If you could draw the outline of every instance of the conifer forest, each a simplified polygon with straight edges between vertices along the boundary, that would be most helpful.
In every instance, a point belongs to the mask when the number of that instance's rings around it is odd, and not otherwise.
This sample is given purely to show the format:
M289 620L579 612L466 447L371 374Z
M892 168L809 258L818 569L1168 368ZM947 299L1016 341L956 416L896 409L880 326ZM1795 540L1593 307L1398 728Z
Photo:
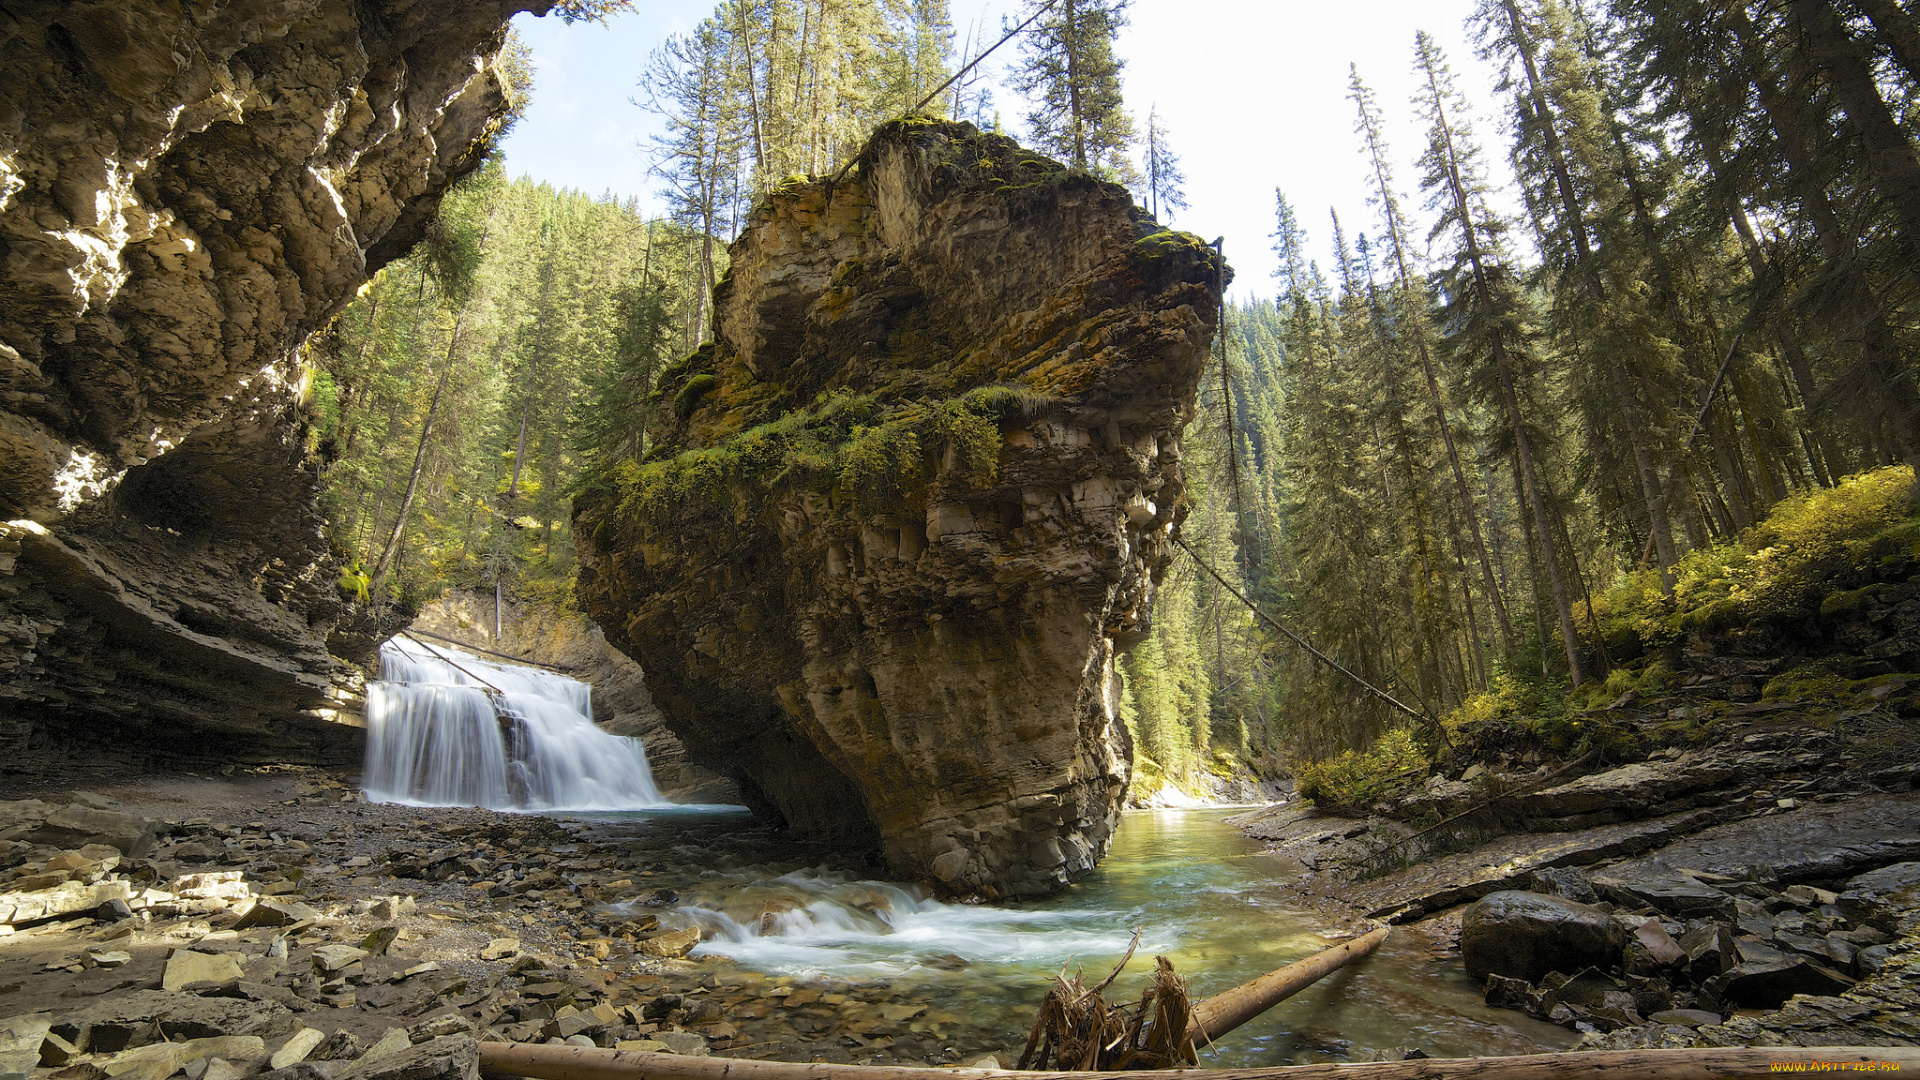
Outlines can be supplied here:
M1289 775L1364 759L1425 760L1474 718L1597 707L1666 677L1621 628L1700 612L1702 603L1762 588L1766 546L1753 530L1876 498L1875 470L1920 464L1920 131L1920 20L1898 0L1482 0L1469 29L1499 75L1500 124L1476 130L1448 55L1424 32L1406 43L1416 99L1386 100L1356 67L1347 86L1353 174L1364 177L1369 213L1356 221L1288 201L1288 176L1273 175L1275 280L1237 282L1187 439L1185 545L1160 586L1150 633L1121 661L1139 785L1184 784L1206 772ZM663 124L638 161L671 210L653 217L637 201L535 184L491 163L449 194L425 243L381 272L308 348L332 542L351 567L340 586L359 603L417 605L449 586L568 604L573 582L572 500L646 455L660 374L709 339L729 245L767 192L841 171L879 123L916 112L1003 130L1067 168L1128 185L1140 205L1178 228L1185 205L1179 131L1127 89L1114 49L1130 0L1028 0L1022 31L999 51L1011 85L989 87L969 65L1004 31L959 32L946 0L728 0L635 67L634 103ZM1420 146L1389 146L1388 121L1413 114L1427 133ZM1503 157L1518 189L1496 190L1489 165ZM538 96L541 87L522 64L512 92Z

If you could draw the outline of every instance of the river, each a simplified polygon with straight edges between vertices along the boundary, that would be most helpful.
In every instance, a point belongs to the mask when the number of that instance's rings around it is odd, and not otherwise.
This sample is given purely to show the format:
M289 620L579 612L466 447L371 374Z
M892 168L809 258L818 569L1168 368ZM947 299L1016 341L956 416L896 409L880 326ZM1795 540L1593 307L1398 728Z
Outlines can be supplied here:
M821 868L800 869L755 855L720 853L664 914L667 925L700 924L708 938L697 950L734 985L744 978L826 993L825 1005L849 1010L879 1000L891 1001L903 1036L952 1045L960 1055L1020 1048L1049 979L1065 965L1084 969L1088 984L1103 978L1124 953L1134 928L1142 930L1141 949L1106 997L1114 1004L1138 998L1157 954L1169 957L1196 1001L1333 944L1325 919L1289 902L1297 869L1219 821L1230 812L1212 808L1129 812L1110 853L1095 872L1058 896L1010 905L966 905L937 902L915 887L883 883ZM1435 1057L1514 1054L1572 1045L1570 1031L1485 1005L1454 954L1437 950L1420 934L1402 929L1369 958L1337 972L1202 1052L1202 1066L1236 1067L1367 1059L1375 1052L1414 1046ZM726 819L682 811L651 818L650 827L688 827L712 837ZM784 1015L769 1008L737 1019L757 1035ZM909 1018L915 1002L928 1008Z

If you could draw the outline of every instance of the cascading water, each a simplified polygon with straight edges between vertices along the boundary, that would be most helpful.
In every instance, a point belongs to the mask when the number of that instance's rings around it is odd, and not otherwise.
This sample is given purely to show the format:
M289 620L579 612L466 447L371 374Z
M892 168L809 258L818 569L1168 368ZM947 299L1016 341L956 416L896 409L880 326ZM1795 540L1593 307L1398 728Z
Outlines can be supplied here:
M606 734L591 721L591 688L583 682L536 669L492 663L456 649L394 638L380 647L382 681L370 685L367 698L368 739L362 786L372 801L431 806L474 806L503 810L541 811L624 810L670 805L657 791L640 740Z

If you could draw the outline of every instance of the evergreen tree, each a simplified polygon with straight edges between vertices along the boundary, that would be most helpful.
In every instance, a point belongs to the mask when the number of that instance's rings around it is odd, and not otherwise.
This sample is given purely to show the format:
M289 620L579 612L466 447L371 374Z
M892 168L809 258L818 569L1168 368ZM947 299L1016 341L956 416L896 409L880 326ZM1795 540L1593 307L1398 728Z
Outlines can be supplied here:
M1065 160L1076 168L1125 178L1132 168L1125 156L1134 136L1133 124L1123 107L1121 73L1124 63L1114 54L1113 42L1126 23L1126 12L1132 0L1052 0L1051 9L1037 20L1022 39L1023 61L1013 76L1013 87L1035 103L1027 118L1030 138L1036 148ZM1028 0L1031 5L1042 5L1048 0Z
M1185 173L1180 169L1179 158L1168 145L1166 131L1157 117L1157 107L1150 108L1145 145L1145 188L1149 211L1158 219L1163 208L1171 221L1174 210L1185 210L1189 207L1184 194Z

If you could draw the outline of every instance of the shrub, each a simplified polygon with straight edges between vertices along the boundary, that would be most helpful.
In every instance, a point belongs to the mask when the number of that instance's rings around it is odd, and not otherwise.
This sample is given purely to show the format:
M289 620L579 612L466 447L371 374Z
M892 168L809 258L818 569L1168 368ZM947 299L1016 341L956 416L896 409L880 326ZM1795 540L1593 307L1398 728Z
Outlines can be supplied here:
M1409 774L1427 769L1431 762L1415 741L1412 731L1404 727L1391 730L1381 736L1363 754L1349 749L1332 759L1304 764L1298 771L1299 792L1323 807L1359 807L1386 792Z

